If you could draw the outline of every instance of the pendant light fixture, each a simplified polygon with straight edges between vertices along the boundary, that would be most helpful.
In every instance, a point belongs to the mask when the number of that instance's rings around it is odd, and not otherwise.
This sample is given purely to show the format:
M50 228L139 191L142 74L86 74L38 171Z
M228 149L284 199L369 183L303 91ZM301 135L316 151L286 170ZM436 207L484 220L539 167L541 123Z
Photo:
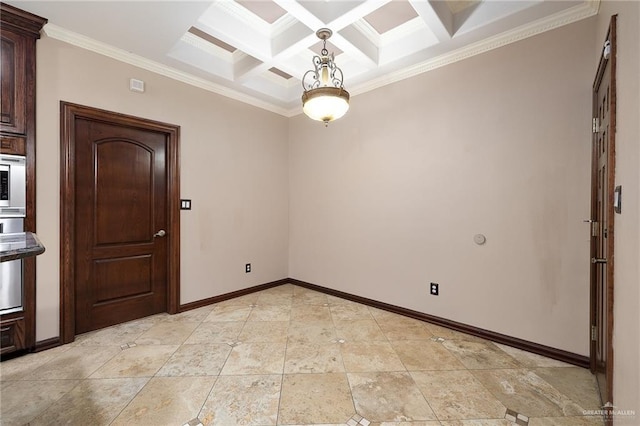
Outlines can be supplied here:
M329 55L325 44L332 34L331 29L323 28L316 32L317 37L323 41L321 56L315 55L312 60L314 68L306 72L302 79L303 92L302 97L303 111L311 119L324 122L325 126L330 122L343 116L349 108L349 93L343 88L343 72L335 65L333 52Z

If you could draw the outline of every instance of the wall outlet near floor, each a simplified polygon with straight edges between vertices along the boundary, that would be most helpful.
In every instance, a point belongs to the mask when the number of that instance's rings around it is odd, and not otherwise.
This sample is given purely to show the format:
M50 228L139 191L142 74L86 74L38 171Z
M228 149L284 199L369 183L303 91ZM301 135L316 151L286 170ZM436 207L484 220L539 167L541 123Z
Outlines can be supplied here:
M248 262L245 266L245 273L250 273L251 271L251 264L249 263Z
M437 283L432 283L434 282L430 283L430 294L433 295L438 296L439 294L439 284Z

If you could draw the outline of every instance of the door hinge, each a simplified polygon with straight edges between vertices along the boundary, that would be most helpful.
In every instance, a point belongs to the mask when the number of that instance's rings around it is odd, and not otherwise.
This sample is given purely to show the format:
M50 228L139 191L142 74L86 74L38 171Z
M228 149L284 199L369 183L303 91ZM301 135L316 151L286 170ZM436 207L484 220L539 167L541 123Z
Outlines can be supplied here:
M593 117L592 120L592 133L598 133L599 131L599 121L598 117Z
M591 341L596 341L597 337L597 327L594 325L592 325L591 328Z

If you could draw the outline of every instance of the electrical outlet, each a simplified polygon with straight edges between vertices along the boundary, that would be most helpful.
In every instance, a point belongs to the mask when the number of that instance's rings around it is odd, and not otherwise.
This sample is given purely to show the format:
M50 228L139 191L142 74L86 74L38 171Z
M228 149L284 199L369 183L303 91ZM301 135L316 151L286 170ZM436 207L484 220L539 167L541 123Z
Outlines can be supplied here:
M245 266L245 271L246 273L250 273L251 271L251 264L249 263L248 262Z
M437 283L432 283L434 282L430 283L430 294L436 296L440 295L439 294L439 284Z

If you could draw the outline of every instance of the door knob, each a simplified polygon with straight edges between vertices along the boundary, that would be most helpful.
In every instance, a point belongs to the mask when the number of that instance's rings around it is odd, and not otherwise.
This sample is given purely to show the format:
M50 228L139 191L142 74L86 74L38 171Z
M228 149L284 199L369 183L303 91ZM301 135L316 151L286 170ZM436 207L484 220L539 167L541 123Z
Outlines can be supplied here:
M166 231L162 229L160 230L154 234L154 237L164 237L166 235Z
M605 258L595 258L595 257L591 259L591 263L594 264L603 263L607 263L607 259Z

